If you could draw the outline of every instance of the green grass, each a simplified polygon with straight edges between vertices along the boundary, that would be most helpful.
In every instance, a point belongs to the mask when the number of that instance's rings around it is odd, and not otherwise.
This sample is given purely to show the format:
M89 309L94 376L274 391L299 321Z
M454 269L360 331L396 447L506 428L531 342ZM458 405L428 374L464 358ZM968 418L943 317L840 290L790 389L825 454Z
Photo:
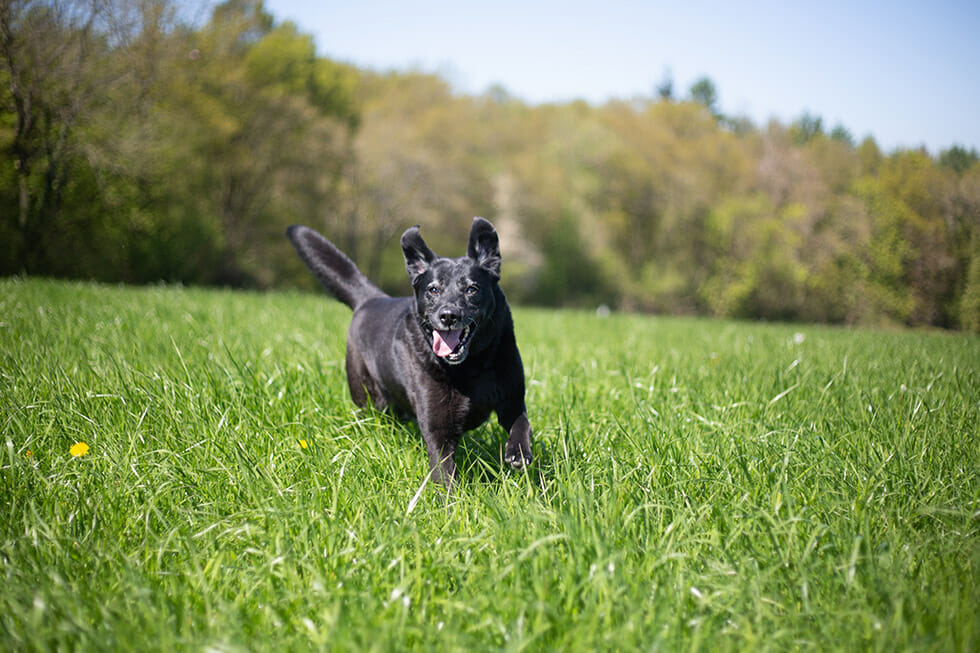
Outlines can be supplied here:
M781 650L980 650L980 339L956 334L858 331L832 328L530 310L514 311L524 361L536 461L527 474L506 469L500 462L503 434L494 422L466 436L458 456L463 477L450 507L430 485L411 503L428 470L417 429L374 412L355 410L347 395L342 361L349 310L323 297L297 294L253 294L167 288L134 289L11 279L0 283L0 645L1 650ZM69 455L76 441L90 445L87 456Z

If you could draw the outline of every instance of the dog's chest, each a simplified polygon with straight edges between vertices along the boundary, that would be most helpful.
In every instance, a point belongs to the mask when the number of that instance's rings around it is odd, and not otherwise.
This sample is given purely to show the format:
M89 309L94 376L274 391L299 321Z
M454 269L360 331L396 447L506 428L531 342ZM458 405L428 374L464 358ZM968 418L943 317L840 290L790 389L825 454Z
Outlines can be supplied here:
M464 430L475 428L486 421L490 413L500 402L500 389L497 383L496 375L490 370L478 375L458 378L450 385L446 398L446 409L453 414L455 423L461 424Z

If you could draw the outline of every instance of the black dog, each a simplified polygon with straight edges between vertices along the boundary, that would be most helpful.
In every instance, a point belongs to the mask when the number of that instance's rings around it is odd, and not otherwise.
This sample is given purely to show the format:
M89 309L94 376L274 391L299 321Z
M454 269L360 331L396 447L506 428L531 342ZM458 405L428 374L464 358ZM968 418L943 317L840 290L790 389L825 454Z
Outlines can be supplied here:
M458 258L439 257L426 246L417 226L407 229L401 239L406 266L414 291L414 297L390 297L370 282L342 252L312 229L294 224L286 232L301 258L328 291L355 311L348 333L346 367L349 389L355 404L364 407L370 399L378 409L392 408L398 416L416 419L428 450L431 478L450 487L456 475L454 456L461 433L481 425L494 410L502 427L509 433L503 460L518 468L531 463L530 428L526 413L523 367L515 338L510 310L498 285L501 260L497 233L487 220L474 218L466 256Z

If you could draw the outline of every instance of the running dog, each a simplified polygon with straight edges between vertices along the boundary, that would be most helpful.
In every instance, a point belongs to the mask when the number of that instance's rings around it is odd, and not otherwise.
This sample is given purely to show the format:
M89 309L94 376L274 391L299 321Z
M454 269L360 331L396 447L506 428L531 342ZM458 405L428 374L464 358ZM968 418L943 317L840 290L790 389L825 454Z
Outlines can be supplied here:
M416 225L406 230L400 239L413 296L392 298L369 281L346 255L314 230L301 225L290 226L286 233L299 255L329 293L353 309L346 350L346 371L351 398L358 405L390 410L401 418L416 419L427 449L431 479L451 488L456 475L455 452L461 435L485 422L493 410L508 436L503 460L517 469L531 463L531 428L526 414L524 373L508 304L498 284L501 264L498 235L490 222L478 217L472 223L466 255L458 258L440 257L427 247Z

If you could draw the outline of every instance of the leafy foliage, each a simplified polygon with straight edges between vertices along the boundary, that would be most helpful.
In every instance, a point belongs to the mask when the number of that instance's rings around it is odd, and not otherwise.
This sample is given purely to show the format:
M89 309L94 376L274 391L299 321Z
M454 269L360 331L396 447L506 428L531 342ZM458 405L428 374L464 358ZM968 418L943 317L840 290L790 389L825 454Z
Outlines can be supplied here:
M554 305L606 304L626 309L840 323L971 327L973 245L980 240L980 164L976 152L956 145L934 156L916 149L883 153L870 136L858 142L842 124L827 132L821 117L807 113L790 124L753 125L743 117L719 115L717 88L707 76L693 84L686 100L676 98L669 74L652 96L594 106L583 102L528 106L496 87L477 97L459 96L441 77L423 72L363 72L316 55L313 39L291 23L277 23L258 0L231 0L218 5L204 24L183 24L173 0L73 1L19 0L0 6L0 164L0 271L140 283L162 281L254 287L313 285L281 235L288 223L304 222L326 233L388 290L406 287L395 239L407 225L423 224L438 251L459 245L472 214L491 218L500 229L508 284L515 301Z

